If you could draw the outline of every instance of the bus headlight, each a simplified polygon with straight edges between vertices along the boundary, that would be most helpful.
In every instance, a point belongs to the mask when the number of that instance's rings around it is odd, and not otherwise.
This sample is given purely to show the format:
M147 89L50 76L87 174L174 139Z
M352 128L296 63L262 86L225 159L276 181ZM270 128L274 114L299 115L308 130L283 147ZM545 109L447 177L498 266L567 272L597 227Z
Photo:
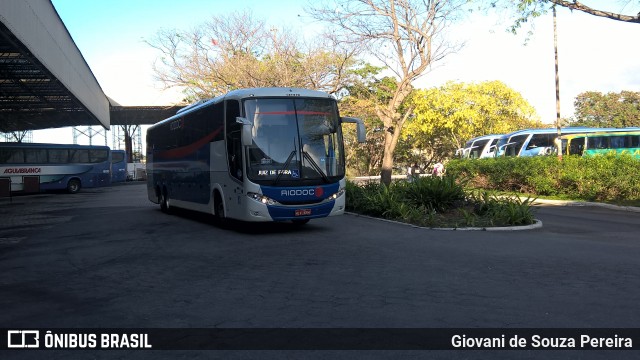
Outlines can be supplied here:
M280 204L276 201L268 197L261 194L250 192L248 192L247 195L250 198L261 203L268 205L277 205Z
M341 196L345 193L345 189L343 188L336 193L335 193L327 199L334 200Z

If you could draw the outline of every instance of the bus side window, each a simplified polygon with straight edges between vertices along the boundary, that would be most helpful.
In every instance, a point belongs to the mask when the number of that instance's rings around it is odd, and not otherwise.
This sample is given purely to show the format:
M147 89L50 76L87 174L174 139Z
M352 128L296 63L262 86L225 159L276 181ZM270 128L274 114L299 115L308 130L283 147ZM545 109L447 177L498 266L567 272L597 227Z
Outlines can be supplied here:
M604 149L608 148L608 139L607 137L599 136L595 136L593 137L589 137L588 140L588 148L591 149Z
M17 164L24 163L24 150L15 148L6 148L4 149L0 149L0 163L13 164Z
M34 164L43 163L47 163L47 150L45 149L25 149L25 163Z
M71 150L70 151L70 158L71 158L70 162L75 163L88 163L89 161L89 152L88 150L80 149L73 149Z
M48 149L48 162L51 163L68 163L69 161L69 151L66 149Z
M584 138L573 138L570 143L569 152L570 155L581 155L583 154L584 146Z
M238 101L234 100L225 100L226 110L225 114L226 120L227 152L229 169L229 173L234 177L240 180L243 178L242 159L242 150L241 135L242 125L236 122L236 117L240 117L240 109Z
M625 137L623 136L611 136L609 140L610 142L610 147L613 148L623 148L627 147L625 144Z

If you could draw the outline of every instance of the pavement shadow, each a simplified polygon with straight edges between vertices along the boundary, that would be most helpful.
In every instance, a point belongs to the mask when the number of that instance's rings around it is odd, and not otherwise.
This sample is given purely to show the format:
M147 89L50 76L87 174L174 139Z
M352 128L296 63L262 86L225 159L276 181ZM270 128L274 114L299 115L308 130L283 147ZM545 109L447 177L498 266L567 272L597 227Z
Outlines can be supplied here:
M217 227L217 228L244 234L252 234L259 235L266 234L289 233L305 233L323 231L324 226L315 225L313 220L306 224L298 224L287 221L265 222L250 222L228 219L221 223L212 215L196 211L174 207L171 212L171 216L178 216L182 218ZM157 209L158 213L162 210Z

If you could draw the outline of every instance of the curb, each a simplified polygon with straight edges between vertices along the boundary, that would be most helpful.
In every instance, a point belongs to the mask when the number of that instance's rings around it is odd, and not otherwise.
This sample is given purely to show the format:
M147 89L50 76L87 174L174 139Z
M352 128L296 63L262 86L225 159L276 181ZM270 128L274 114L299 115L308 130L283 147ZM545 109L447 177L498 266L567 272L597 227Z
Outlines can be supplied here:
M449 228L430 228L397 221L369 216L350 212L345 212L345 214L376 220L407 226L419 229L442 231L513 231L530 230L535 229L542 228L543 224L540 220L534 218L534 224L529 225L517 226L495 227L471 227Z
M543 224L541 220L534 219L534 224L518 226L494 227L477 227L455 228L424 228L427 229L443 231L513 231L530 230L535 229L542 228Z
M532 205L541 204L557 205L566 206L591 206L604 208L612 210L627 211L632 212L636 212L640 213L640 207L628 206L623 206L604 203L592 202L579 201L571 200L560 200L540 199L536 199Z

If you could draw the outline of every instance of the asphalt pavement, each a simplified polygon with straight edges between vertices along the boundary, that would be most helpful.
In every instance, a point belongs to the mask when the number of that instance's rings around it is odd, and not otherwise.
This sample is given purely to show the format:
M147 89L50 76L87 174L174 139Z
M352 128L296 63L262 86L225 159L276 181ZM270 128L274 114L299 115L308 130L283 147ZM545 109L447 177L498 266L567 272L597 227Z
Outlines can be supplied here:
M134 183L107 188L85 189L77 194L42 194L0 199L0 323L6 328L378 328L637 328L640 317L640 236L640 214L591 206L537 206L536 217L544 223L540 229L513 232L459 231L434 231L352 215L313 220L308 225L236 223L229 227L216 226L210 216L184 211L168 216L147 199L144 183ZM14 358L69 358L70 353L89 358L318 358L635 358L638 352L608 351L346 351L212 351L135 352L131 350L92 352L6 352Z

